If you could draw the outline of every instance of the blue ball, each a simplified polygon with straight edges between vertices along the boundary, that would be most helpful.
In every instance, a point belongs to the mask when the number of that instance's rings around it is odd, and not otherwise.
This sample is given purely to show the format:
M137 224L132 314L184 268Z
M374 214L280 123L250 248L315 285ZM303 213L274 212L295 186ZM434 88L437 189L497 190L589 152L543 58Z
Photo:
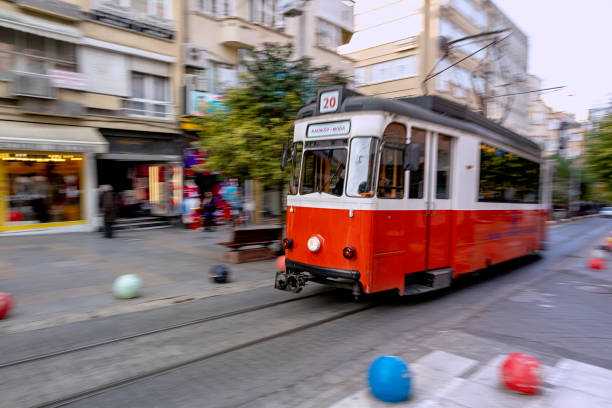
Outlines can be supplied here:
M393 356L381 356L374 361L371 365L368 374L368 382L373 395L377 398L385 402L393 403L406 401L409 397L411 392L411 372L407 364L401 358Z
M210 271L209 276L215 283L227 283L229 280L230 271L223 265L217 265L212 267Z

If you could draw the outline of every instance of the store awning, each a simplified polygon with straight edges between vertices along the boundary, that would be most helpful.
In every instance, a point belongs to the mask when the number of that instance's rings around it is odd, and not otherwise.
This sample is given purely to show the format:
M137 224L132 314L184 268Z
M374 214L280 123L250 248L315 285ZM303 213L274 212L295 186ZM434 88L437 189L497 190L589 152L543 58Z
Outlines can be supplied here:
M66 126L48 125L8 122L0 122L0 150L5 151L26 150L31 151L60 152L104 153L108 152L108 143L97 129L88 127Z
M14 12L0 9L0 26L45 37L53 38L53 39L75 43L81 43L82 32L76 28L69 25L49 22L43 19Z

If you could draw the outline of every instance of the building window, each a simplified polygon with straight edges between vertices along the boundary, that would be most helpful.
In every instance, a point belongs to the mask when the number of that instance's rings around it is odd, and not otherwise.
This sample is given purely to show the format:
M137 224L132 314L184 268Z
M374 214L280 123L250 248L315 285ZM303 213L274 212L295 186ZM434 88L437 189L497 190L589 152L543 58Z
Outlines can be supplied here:
M336 51L337 47L341 46L343 43L342 29L339 27L326 21L321 19L317 19L316 40L317 45L324 48L329 50Z
M231 65L219 64L214 64L212 72L213 77L213 81L214 87L213 92L217 94L223 94L230 88L237 86L239 82L238 77L238 73L236 69Z
M468 34L456 26L451 22L445 19L440 19L439 28L439 35L447 38L446 39L450 41L460 39L468 36ZM478 51L483 47L478 42L470 41L460 42L453 46L453 50L457 49L467 55L475 54L471 56L480 61L485 57L485 50Z
M77 221L83 219L81 186L82 178L82 155L78 154L56 153L51 154L41 153L0 153L6 179L8 193L7 202L6 225L27 225L54 222Z
M278 27L282 26L282 20L280 16L278 5L278 0L249 0L249 20L254 23L260 24L269 27Z
M407 78L418 75L418 64L416 56L410 56L393 60L355 69L355 78L356 86L363 86L383 82Z
M481 144L479 194L478 201L483 202L533 203L537 203L539 199L539 193L540 167L538 163L486 144Z
M452 6L461 14L471 21L480 28L485 28L487 25L487 15L485 11L480 9L470 0L452 0Z
M171 0L113 0L113 2L123 7L130 8L144 14L152 15L161 18L166 19L170 19L171 13Z
M124 100L124 109L129 116L140 116L164 119L171 119L172 111L170 101L170 96L168 78L136 72L132 72L131 79L131 98Z
M13 70L30 73L46 75L50 69L54 69L77 72L76 45L72 43L57 40L28 33L25 33L4 28L0 28L0 76L2 71L9 70Z
M232 0L198 0L199 8L201 12L214 16L218 18L225 17L232 15L233 11L232 4Z

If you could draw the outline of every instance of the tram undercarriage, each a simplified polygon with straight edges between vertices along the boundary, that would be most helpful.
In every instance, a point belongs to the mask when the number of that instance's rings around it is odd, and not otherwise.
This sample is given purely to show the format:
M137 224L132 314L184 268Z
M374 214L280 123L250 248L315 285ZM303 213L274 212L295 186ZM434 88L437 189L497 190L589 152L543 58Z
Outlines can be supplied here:
M339 288L352 290L353 295L357 297L363 294L363 287L359 279L360 275L358 271L346 271L301 264L296 262L287 261L286 272L277 272L275 279L275 288L298 293L303 289L307 282L313 282L328 286ZM453 270L450 268L441 268L441 269L405 274L403 295L409 295L418 294L441 289L448 287L452 284L452 278ZM351 276L339 276L337 275L353 275Z

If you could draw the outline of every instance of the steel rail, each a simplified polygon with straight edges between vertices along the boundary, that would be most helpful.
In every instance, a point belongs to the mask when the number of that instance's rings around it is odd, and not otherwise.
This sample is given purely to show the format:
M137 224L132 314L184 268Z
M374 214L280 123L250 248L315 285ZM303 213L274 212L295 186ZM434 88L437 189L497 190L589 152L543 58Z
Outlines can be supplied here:
M161 368L98 386L76 393L47 402L35 405L31 408L55 408L62 407L80 401L120 388L151 378L166 374L184 367L255 345L292 334L355 314L356 314L375 307L375 303L364 304L354 309L339 313L321 320L313 322L297 327L249 341L221 350L199 356ZM317 296L314 294L307 297Z
M124 341L169 331L200 324L235 316L265 309L314 297L333 291L337 289L331 289L307 295L270 303L240 309L233 311L206 317L185 322L165 327L114 338L84 345L27 357L3 363L0 363L0 370L11 367L37 361L103 346Z

